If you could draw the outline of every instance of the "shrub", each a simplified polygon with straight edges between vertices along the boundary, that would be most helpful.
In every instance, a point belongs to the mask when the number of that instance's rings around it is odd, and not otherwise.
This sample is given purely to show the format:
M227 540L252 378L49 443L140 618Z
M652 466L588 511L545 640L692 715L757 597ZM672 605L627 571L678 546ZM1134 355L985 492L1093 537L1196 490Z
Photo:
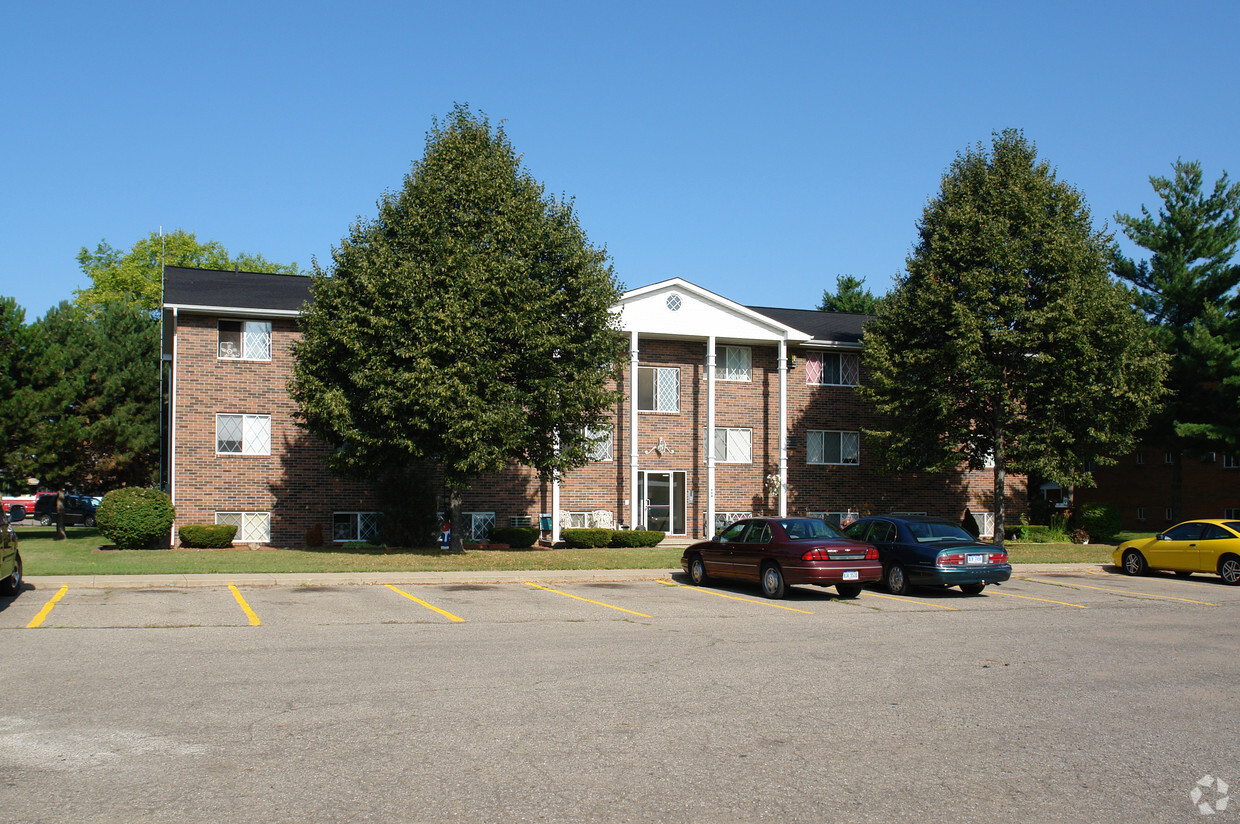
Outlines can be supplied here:
M652 547L657 546L665 537L665 532L654 530L617 530L612 532L607 546L615 548L629 548Z
M175 519L175 510L167 494L159 490L138 488L124 488L107 492L96 513L96 523L102 534L122 549L167 548L172 524Z
M1086 531L1091 535L1103 540L1113 538L1117 535L1121 528L1121 520L1119 510L1115 505L1107 503L1086 503L1078 506L1076 518L1077 526Z
M1068 522L1069 518L1067 513L1060 513L1051 516L1050 523L1048 540L1057 543L1063 543L1069 540L1068 531Z
M1071 540L1077 544L1088 544L1090 539L1089 533L1084 528L1078 528L1071 533Z
M229 524L196 525L190 524L179 528L178 533L181 545L188 548L225 548L230 547L237 531L237 526Z
M608 546L613 530L605 529L566 529L561 531L561 538L569 548L599 548Z
M533 527L498 527L491 530L491 541L507 545L513 548L527 548L532 546L540 535L540 529Z

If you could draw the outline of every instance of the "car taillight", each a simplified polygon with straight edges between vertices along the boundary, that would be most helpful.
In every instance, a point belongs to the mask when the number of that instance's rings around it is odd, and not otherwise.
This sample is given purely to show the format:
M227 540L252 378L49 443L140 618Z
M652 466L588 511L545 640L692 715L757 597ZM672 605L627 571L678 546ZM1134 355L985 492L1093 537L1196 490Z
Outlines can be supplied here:
M1000 564L1007 563L1008 557L1006 551L991 552L989 562L993 564Z
M825 561L832 560L825 548L818 547L809 550L803 554L801 559L807 561Z
M940 566L957 566L966 564L966 557L964 553L942 553L937 558L937 564Z
M876 547L870 547L867 551L865 557L866 560L879 560L879 553Z

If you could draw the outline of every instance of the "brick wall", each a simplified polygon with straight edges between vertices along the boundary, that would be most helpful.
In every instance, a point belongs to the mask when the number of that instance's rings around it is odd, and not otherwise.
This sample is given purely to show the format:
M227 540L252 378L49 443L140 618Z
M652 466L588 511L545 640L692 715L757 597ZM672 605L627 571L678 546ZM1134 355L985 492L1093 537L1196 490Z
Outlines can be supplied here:
M1168 519L1166 509L1173 507L1172 492L1174 465L1166 462L1166 448L1146 443L1133 453L1124 456L1113 466L1098 467L1093 473L1096 487L1075 489L1074 498L1077 505L1088 502L1112 503L1119 508L1123 530L1159 532L1179 521L1202 518L1224 518L1227 509L1240 509L1240 468L1230 468L1223 453L1213 453L1204 459L1194 454L1182 454L1182 510L1179 517ZM1144 508L1144 518L1140 517L1139 508ZM1144 458L1138 463L1138 455Z

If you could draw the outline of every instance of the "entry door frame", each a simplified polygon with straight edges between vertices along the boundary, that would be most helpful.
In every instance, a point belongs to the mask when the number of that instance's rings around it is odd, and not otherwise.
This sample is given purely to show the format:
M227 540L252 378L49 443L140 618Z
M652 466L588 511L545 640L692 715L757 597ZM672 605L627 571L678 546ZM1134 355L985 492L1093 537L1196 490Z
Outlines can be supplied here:
M639 523L636 528L649 529L650 518L649 513L653 507L667 507L668 529L662 531L669 535L687 535L687 497L685 493L687 486L687 472L683 470L638 470ZM649 480L651 476L660 476L666 479L667 503L651 503ZM680 529L675 529L679 523Z

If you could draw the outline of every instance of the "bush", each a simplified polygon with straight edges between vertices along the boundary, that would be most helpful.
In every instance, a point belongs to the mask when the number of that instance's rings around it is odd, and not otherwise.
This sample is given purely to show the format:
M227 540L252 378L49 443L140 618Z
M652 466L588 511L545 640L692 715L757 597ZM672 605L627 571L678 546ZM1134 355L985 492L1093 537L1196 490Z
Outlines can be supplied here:
M540 529L533 527L497 527L492 530L490 540L495 543L505 544L513 548L527 548L532 546L540 535Z
M566 529L561 531L561 538L569 548L599 548L608 546L611 539L612 530L606 529Z
M612 532L607 546L615 548L629 548L652 547L657 546L665 537L665 532L654 530L617 530Z
M1079 528L1072 532L1071 537L1072 542L1078 544L1088 544L1090 539L1089 533L1085 529Z
M124 488L107 492L96 513L96 523L102 534L122 549L168 548L171 527L175 519L175 510L167 494L156 489Z
M1121 520L1119 510L1115 505L1107 503L1085 503L1078 507L1076 517L1077 526L1093 536L1103 540L1114 538L1121 529Z
M229 524L197 525L190 524L179 528L178 535L182 546L188 548L225 548L230 547L237 531L237 526Z

